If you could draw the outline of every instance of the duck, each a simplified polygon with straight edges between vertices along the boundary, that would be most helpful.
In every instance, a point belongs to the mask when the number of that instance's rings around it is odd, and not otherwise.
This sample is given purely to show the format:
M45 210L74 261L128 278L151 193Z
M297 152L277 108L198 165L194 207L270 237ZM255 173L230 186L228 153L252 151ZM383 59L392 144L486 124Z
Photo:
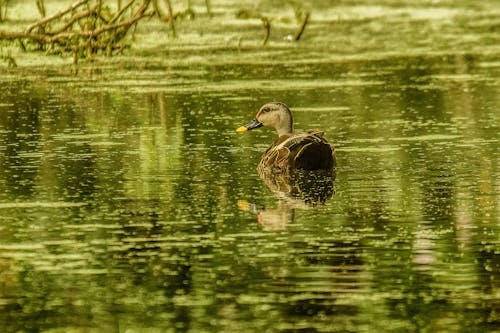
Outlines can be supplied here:
M336 167L336 159L334 147L328 142L324 136L324 132L318 130L314 130L303 132L294 132L293 127L293 117L289 107L285 103L279 102L271 102L265 104L261 107L252 121L247 124L236 129L237 132L241 133L256 129L265 126L273 127L276 130L278 137L263 154L259 163L258 168L259 172L278 173L291 173L297 170L303 170L310 171L321 170L335 177Z

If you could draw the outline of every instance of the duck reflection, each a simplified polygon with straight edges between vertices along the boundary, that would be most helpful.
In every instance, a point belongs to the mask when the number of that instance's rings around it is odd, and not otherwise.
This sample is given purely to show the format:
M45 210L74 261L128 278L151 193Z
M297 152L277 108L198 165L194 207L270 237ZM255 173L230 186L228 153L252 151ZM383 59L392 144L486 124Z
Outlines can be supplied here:
M267 187L280 199L293 202L296 205L301 205L314 206L319 204L323 204L335 194L334 179L335 175L332 175L331 171L315 170L316 171L296 170L291 173L274 173L267 169L263 169L259 168L259 175Z
M334 177L330 172L297 170L292 173L273 173L259 168L259 175L268 188L279 200L277 204L274 208L267 208L250 203L244 199L237 202L239 209L256 214L258 223L266 229L275 230L282 230L289 224L293 223L294 217L294 209L299 208L306 209L324 204L328 200L335 194Z
M281 230L285 229L288 224L293 223L294 217L294 208L290 204L280 200L277 206L270 209L266 209L255 204L250 203L245 200L238 200L237 204L240 210L247 211L257 215L257 221L264 229L271 230Z

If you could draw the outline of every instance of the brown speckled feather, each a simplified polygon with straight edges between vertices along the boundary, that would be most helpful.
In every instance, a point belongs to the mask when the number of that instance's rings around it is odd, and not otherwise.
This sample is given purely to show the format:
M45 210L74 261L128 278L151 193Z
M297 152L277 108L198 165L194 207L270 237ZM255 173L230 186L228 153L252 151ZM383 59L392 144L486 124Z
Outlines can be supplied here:
M285 172L296 169L313 170L326 170L335 172L335 157L334 148L325 140L321 131L309 131L300 133L288 134L282 135L269 147L263 155L259 164L259 169L263 170L266 169L273 172Z

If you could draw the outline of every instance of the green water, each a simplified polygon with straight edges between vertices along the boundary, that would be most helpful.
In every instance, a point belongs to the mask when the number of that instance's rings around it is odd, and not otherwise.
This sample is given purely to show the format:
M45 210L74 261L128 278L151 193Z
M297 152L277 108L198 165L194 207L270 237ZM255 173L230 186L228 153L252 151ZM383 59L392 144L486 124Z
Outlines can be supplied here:
M500 58L498 26L500 11L493 1L452 4L391 3L375 6L365 3L320 4L300 43L289 43L280 38L296 28L291 11L277 14L293 19L277 21L267 47L260 46L264 33L258 21L235 20L232 10L239 6L212 1L214 17L178 23L179 39L162 38L150 43L167 29L152 23L149 31L139 31L138 45L121 56L73 67L70 59L18 53L19 69L0 68L0 325L2 332L491 332L500 330L499 300L500 296ZM261 154L276 136L272 130L264 128L240 135L234 129L252 119L260 106L271 100L284 101L293 111L297 130L321 129L337 151L338 169L334 195L315 206L267 186L256 170Z

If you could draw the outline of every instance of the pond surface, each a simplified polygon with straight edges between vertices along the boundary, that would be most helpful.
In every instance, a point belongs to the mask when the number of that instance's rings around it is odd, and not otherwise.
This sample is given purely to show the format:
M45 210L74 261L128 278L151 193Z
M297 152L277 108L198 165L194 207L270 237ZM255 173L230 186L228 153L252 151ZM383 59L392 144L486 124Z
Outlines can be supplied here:
M281 35L297 26L293 21L279 23L266 47L260 46L263 33L259 21L237 20L222 4L214 1L212 10L223 26L203 17L179 24L179 38L161 40L147 49L151 35L144 31L139 47L122 56L74 67L68 64L39 65L52 56L21 56L17 70L0 67L0 326L3 332L413 332L491 332L500 330L500 56L499 11L492 2L457 5L364 5L319 6L320 11L299 43L282 42ZM338 168L334 195L315 205L268 187L256 170L261 154L276 136L267 127L241 135L234 130L251 119L263 102L282 100L292 108L297 130L322 129L337 151ZM167 29L152 25L153 35Z

